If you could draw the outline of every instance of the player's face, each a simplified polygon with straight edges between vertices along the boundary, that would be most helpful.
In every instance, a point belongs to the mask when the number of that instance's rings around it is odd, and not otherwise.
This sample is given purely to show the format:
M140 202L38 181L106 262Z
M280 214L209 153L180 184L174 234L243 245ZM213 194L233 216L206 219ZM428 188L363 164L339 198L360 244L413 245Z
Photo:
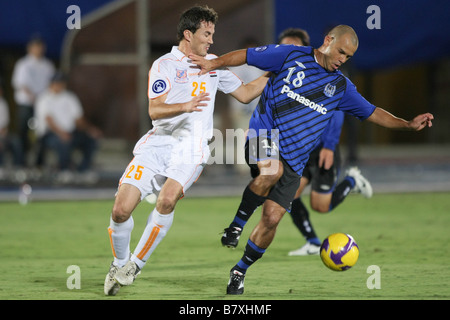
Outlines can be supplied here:
M325 41L326 49L324 53L324 68L330 71L335 71L352 57L358 48L353 44L351 40L350 35L345 34L336 39L335 37L326 36Z
M190 41L192 53L201 56L206 56L210 47L213 43L213 35L215 31L215 25L210 22L205 22L203 21L200 28L196 30L196 31L192 36Z

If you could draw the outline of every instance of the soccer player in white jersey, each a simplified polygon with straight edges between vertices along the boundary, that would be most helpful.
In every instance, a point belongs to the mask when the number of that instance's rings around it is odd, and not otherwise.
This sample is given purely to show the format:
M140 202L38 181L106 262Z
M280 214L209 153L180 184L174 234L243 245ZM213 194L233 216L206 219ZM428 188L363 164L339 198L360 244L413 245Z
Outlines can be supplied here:
M172 48L171 52L154 61L149 74L149 114L153 122L153 128L138 141L134 150L134 157L126 169L120 181L108 228L114 259L105 280L104 291L106 295L115 295L121 287L132 284L152 253L167 233L173 222L175 205L185 192L198 178L207 162L209 155L208 140L212 138L214 101L217 89L227 94L246 104L261 94L268 78L263 76L245 85L239 78L227 69L213 71L201 76L187 56L192 53L211 59L217 57L207 53L213 42L213 36L218 16L214 10L205 6L196 6L187 10L181 15L178 27L178 35L179 45ZM132 255L129 246L134 222L131 214L138 204L149 194L158 194L156 206L149 216L146 227L137 246Z

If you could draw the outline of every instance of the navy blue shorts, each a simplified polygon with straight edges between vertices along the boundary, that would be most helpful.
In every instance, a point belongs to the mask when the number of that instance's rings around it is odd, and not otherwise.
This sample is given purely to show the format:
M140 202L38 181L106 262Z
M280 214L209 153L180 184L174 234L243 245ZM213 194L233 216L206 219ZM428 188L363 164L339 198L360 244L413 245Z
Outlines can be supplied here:
M308 179L312 190L324 194L333 192L336 184L337 178L340 170L340 156L339 147L337 146L334 152L334 159L333 164L330 169L326 170L322 167L319 167L319 159L320 151L323 147L318 147L311 152L309 159L303 171L302 176Z
M246 161L250 168L252 178L257 177L260 173L257 162L267 159L280 160L283 164L283 175L271 189L267 198L277 203L289 212L290 212L293 199L300 184L300 177L279 154L278 147L275 142L266 138L260 139L256 137L247 141L245 145L245 155Z

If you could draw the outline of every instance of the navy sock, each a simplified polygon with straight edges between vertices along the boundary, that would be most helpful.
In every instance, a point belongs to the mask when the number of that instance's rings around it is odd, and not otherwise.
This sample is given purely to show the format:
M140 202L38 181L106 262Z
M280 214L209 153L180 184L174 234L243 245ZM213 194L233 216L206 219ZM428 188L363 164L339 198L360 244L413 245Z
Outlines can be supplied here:
M356 183L353 177L347 176L335 189L334 193L333 191L329 212L335 208L347 197L350 192L355 186Z
M263 204L267 197L260 196L256 194L250 190L249 186L247 186L243 194L242 199L236 214L233 221L230 225L230 227L238 227L243 228L255 210L262 204Z
M259 259L260 259L265 252L265 249L259 247L255 244L249 239L245 248L244 253L244 254L239 262L233 268L245 274L248 268Z
M316 233L310 222L309 216L309 212L302 201L300 197L293 200L290 213L292 219L295 225L301 233L307 240L311 242L310 239L318 238Z

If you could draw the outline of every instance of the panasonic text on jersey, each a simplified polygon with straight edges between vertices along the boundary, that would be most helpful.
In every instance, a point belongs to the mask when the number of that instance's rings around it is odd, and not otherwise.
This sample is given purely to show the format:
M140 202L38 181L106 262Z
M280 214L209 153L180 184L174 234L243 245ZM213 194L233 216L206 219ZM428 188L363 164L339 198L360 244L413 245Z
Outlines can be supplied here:
M291 90L289 86L284 84L281 91L282 95L283 93L287 94L288 97L302 104L307 107L311 108L315 111L325 115L326 113L327 115L327 108L323 107L323 104L318 104Z

